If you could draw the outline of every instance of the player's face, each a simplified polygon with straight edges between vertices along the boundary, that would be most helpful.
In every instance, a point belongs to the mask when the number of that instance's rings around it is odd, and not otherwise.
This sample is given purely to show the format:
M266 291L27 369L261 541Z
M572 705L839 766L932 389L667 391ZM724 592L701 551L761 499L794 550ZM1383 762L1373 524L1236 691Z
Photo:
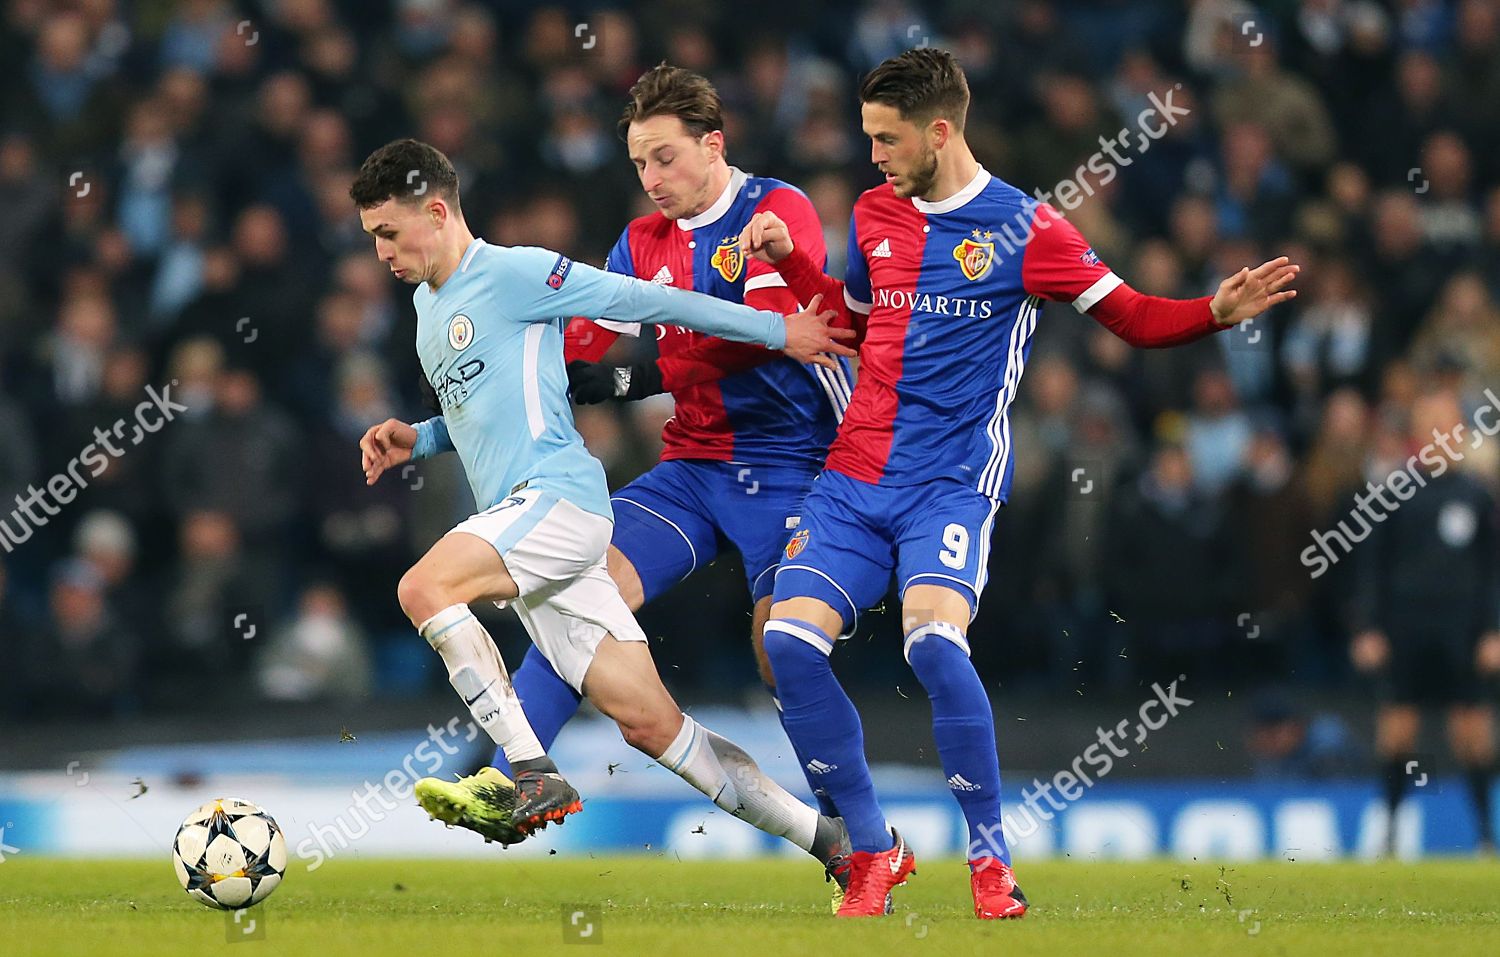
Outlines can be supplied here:
M871 102L862 104L862 123L864 131L871 141L871 160L884 174L897 196L904 198L925 196L933 187L937 177L938 157L930 138L931 124L923 127L902 118L898 109L884 103Z
M700 137L689 132L678 117L659 115L631 123L627 132L627 144L629 155L636 168L643 189L663 215L674 220L692 217L704 211L718 198L713 189L715 164L723 159L723 135L721 131L713 131Z
M416 284L429 280L435 272L439 249L438 217L430 207L439 202L424 204L403 202L392 198L375 207L359 210L363 230L374 238L377 257L388 266L395 277L407 283Z

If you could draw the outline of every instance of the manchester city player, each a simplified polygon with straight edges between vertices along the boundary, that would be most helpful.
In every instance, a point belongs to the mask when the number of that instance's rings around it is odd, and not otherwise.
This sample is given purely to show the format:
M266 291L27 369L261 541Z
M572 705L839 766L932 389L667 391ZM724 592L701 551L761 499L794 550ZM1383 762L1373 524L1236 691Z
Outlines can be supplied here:
M460 210L458 177L446 156L427 144L408 139L388 144L367 157L349 191L379 257L397 278L415 285L418 355L444 414L415 426L392 420L370 428L360 443L368 484L393 467L450 450L459 453L480 511L445 535L401 580L397 595L411 622L444 660L452 685L512 764L515 784L493 767L453 784L427 778L416 787L419 801L434 816L508 844L581 808L578 794L561 776L528 725L493 641L467 605L484 599L512 607L556 672L617 722L626 741L674 771L729 812L812 853L824 863L841 850L841 826L800 802L763 774L744 751L683 715L659 680L646 640L605 569L613 520L601 464L589 455L573 425L562 353L564 317L583 315L672 324L784 351L798 362L835 363L826 353L849 353L833 339L818 304L788 317L603 272L541 248L493 246L473 237Z
M654 328L659 358L625 369L595 364L620 334L640 335L639 323L575 321L567 327L564 350L574 400L583 403L671 392L676 409L662 431L662 461L611 496L616 520L606 565L628 606L636 611L730 547L739 551L754 605L751 635L762 677L775 696L771 672L761 650L761 633L769 614L774 569L843 414L851 388L847 370L802 365L760 346L717 339L669 325ZM774 212L788 227L797 246L824 265L823 229L808 197L786 182L745 172L729 164L720 96L706 77L665 63L645 72L632 88L618 126L644 191L658 209L629 222L608 257L607 270L780 313L794 313L800 305L772 265L741 255L739 233L756 212ZM540 741L548 747L579 706L578 696L533 646L514 675L514 688ZM837 816L812 772L804 772L824 814ZM494 765L504 771L504 754L498 753Z

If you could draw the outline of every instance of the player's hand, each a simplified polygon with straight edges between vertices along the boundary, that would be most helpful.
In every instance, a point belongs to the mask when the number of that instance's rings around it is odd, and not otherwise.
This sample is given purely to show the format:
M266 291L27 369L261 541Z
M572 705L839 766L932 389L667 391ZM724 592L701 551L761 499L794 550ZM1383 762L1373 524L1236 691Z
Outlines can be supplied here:
M583 405L599 404L620 395L617 386L617 368L603 364L576 360L568 363L566 367L569 383L569 389L574 402Z
M852 357L857 355L855 350L840 344L840 340L852 339L857 335L854 330L833 328L828 324L838 315L834 310L820 311L823 296L819 294L803 311L785 316L786 342L783 352L798 362L815 364L836 369L839 364L828 354Z
M794 246L788 226L774 212L762 211L753 215L740 234L740 248L743 254L769 264L779 262L793 252Z
M386 470L410 462L417 439L417 431L414 427L393 418L370 428L361 439L362 466L366 479L367 486L374 484Z
M1500 631L1492 631L1482 635L1476 647L1475 654L1475 668L1482 676L1492 676L1500 674Z
M636 401L661 393L664 389L663 376L656 362L641 363L627 367L618 367L576 360L567 364L570 391L575 402L582 405L598 404L613 399Z
M1384 633L1372 629L1361 633L1354 638L1350 647L1351 660L1358 671L1368 673L1377 671L1384 667L1389 658L1389 642Z
M1283 256L1265 263L1253 270L1247 267L1222 282L1210 303L1210 308L1214 319L1219 325L1228 327L1258 316L1274 305L1290 300L1296 296L1296 290L1284 288L1300 273L1300 265L1290 263L1289 257Z

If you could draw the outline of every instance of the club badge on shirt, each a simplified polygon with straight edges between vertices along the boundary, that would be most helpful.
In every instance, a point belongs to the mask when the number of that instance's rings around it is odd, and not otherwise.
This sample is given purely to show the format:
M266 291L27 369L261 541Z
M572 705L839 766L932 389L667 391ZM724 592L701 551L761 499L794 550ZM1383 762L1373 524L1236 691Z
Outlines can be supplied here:
M727 282L735 282L740 277L744 264L744 259L740 249L738 236L727 238L720 243L711 259L711 264Z
M990 269L994 258L994 241L984 242L980 239L989 240L992 235L988 230L982 233L977 228L971 237L966 237L953 249L953 256L959 263L964 276L970 281L975 281L984 276Z
M448 340L450 345L455 351L462 352L472 343L474 336L474 329L472 321L465 315L459 314L454 316L449 325L448 332Z

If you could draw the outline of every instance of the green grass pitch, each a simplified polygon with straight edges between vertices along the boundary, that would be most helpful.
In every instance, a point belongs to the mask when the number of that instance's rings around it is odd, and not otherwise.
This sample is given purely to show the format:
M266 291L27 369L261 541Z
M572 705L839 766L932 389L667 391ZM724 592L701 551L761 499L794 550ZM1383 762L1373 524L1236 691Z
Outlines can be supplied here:
M815 865L798 861L688 862L657 856L506 861L497 850L497 861L332 860L311 874L295 861L285 882L265 904L246 912L262 936L237 940L231 955L393 955L429 957L511 954L757 955L803 954L1068 955L1095 957L1238 954L1459 955L1500 953L1500 862L1472 860L1360 864L1053 861L1020 865L1019 876L1034 906L1024 921L978 922L971 917L966 871L958 861L926 860L910 883L897 891L897 914L882 920L835 922L828 913L828 892ZM0 866L0 952L9 955L197 955L230 947L227 917L204 908L180 892L167 860L89 863L13 856ZM579 940L568 925L574 909L582 909L576 931L595 923L594 935Z

